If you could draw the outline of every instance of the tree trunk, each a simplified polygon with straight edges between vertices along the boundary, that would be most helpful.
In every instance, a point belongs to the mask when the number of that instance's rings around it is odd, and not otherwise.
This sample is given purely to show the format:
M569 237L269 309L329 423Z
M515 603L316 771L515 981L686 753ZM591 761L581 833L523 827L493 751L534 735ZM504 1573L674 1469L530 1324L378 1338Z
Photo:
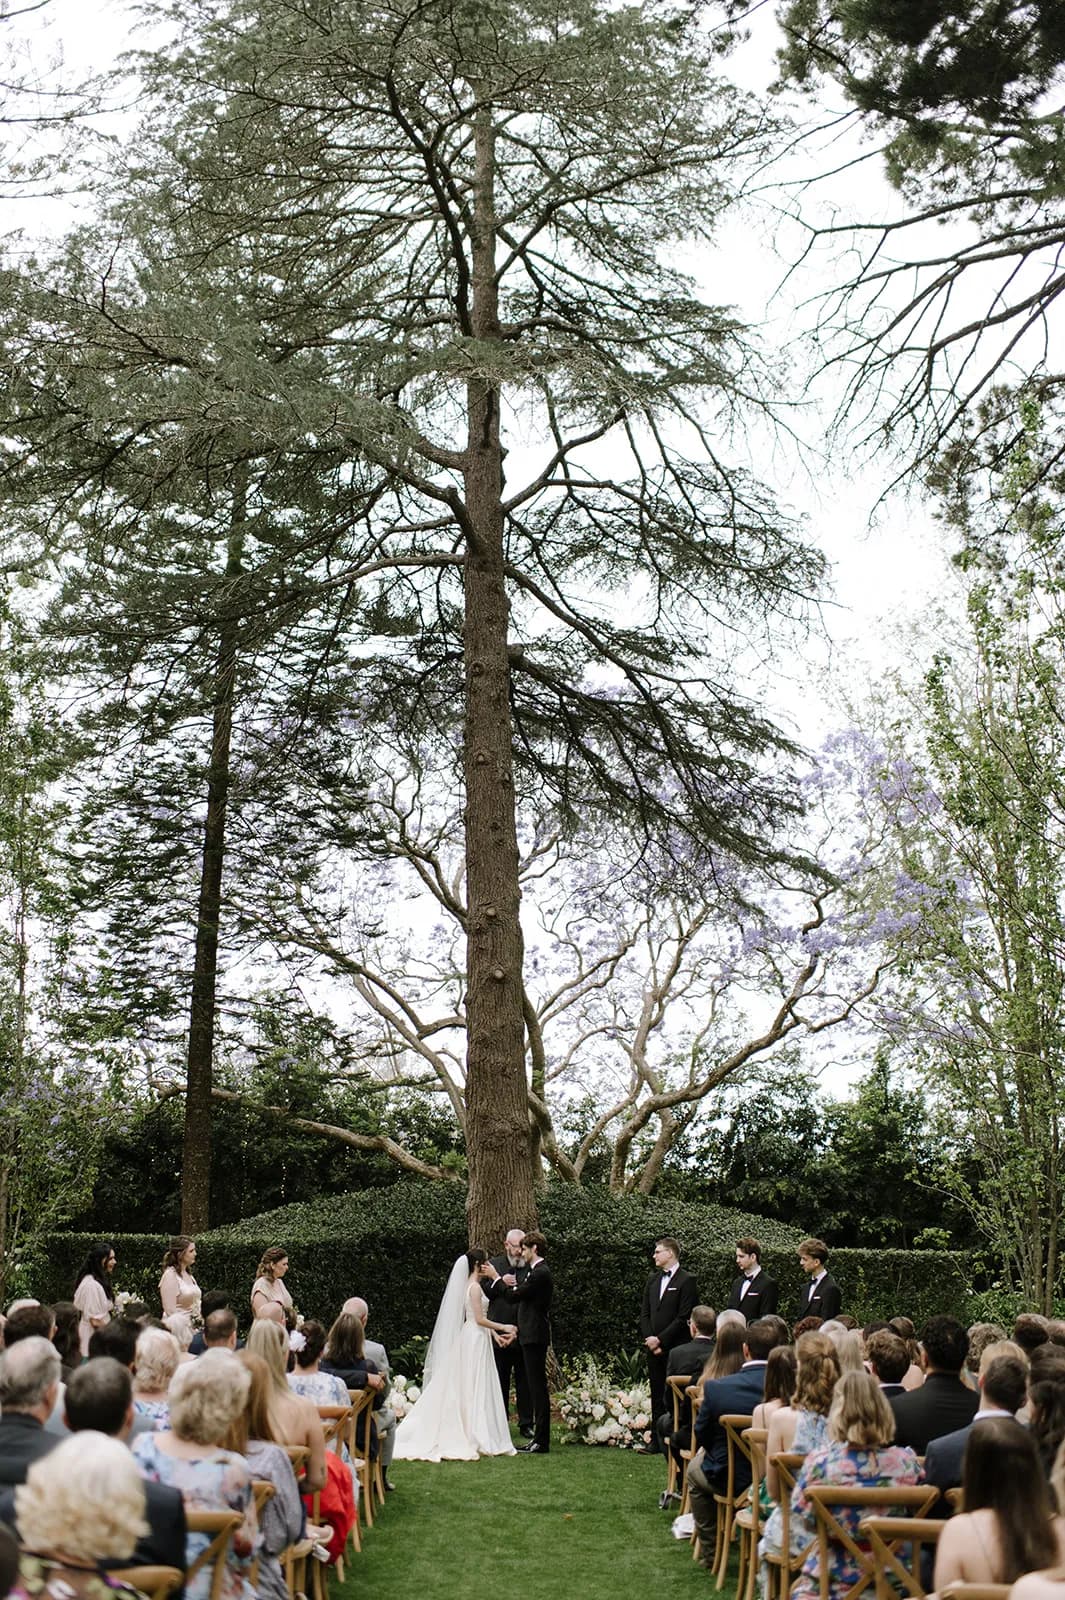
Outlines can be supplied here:
M181 1186L182 1206L181 1231L191 1236L209 1227L214 1027L216 1011L217 961L227 803L230 778L230 753L237 653L237 622L224 621L220 631L215 676L211 751L203 841L190 1014ZM241 467L234 489L226 572L227 579L235 580L241 571L247 504L248 472Z
M529 1156L529 1121L525 1072L519 870L513 777L507 641L509 609L504 579L502 479L498 386L478 375L467 385L468 437L464 475L468 522L465 570L465 852L468 904L467 957L467 1081L468 1225L471 1244L495 1249L510 1226L533 1227L537 1219ZM480 111L475 123L477 189L472 257L472 334L477 341L499 338L494 238L494 134L489 111Z

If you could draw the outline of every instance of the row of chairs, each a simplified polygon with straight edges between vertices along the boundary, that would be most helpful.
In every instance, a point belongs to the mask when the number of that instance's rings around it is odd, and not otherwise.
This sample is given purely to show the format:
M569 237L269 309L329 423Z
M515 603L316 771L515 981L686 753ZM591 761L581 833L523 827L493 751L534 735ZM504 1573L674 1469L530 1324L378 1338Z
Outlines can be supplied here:
M386 1497L380 1461L371 1459L373 1389L349 1390L349 1406L319 1406L327 1448L339 1454L346 1448L359 1476L360 1494L350 1539L355 1552L362 1552L361 1517L372 1528ZM164 1600L207 1568L211 1573L210 1600L220 1600L226 1560L241 1517L234 1512L187 1512L188 1531L207 1535L207 1545L185 1571L168 1567L128 1567L113 1575L141 1591L150 1600ZM281 1552L280 1561L291 1598L305 1594L308 1600L328 1600L328 1572L332 1570L343 1584L347 1546L331 1569L312 1555L314 1540L306 1539ZM257 1518L275 1494L274 1484L256 1479L253 1486ZM309 1450L301 1446L286 1446L298 1480L304 1476ZM321 1515L320 1490L312 1498L311 1521L317 1523ZM256 1561L248 1573L254 1588L258 1574Z
M874 1586L878 1600L925 1600L920 1575L923 1549L934 1546L945 1523L927 1515L940 1496L936 1486L884 1488L810 1486L808 1493L814 1511L815 1534L805 1548L791 1554L790 1497L803 1456L791 1453L776 1454L770 1459L779 1483L782 1520L780 1554L758 1555L763 1525L760 1488L767 1472L767 1430L753 1428L750 1415L732 1414L720 1417L727 1444L727 1474L724 1492L716 1495L716 1539L712 1567L717 1590L725 1585L733 1542L738 1542L737 1600L754 1600L760 1561L766 1565L768 1600L788 1600L793 1582L817 1544L821 1600L856 1600ZM666 1493L670 1501L679 1499L682 1512L688 1510L687 1467L696 1452L694 1422L700 1395L687 1377L668 1379L673 1392L674 1432L679 1432L683 1404L687 1402L691 1424L688 1447L681 1452L681 1467L670 1457ZM1009 1585L956 1584L943 1589L942 1600L1005 1600ZM833 1547L842 1547L854 1561L858 1574L853 1584L831 1596L829 1577ZM859 1521L857 1539L837 1514L846 1508L871 1512ZM738 1461L746 1460L751 1476L751 1487L736 1491ZM697 1534L693 1538L693 1560L702 1556ZM960 1499L960 1489L947 1494L956 1509Z

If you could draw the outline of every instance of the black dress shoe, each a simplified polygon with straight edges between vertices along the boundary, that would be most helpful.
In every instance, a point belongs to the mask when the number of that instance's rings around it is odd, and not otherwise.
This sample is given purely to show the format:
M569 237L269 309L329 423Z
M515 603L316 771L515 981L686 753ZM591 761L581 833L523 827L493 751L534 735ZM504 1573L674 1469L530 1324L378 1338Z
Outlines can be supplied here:
M519 1425L519 1435L530 1441L534 1436L534 1426L526 1424L527 1425Z
M385 1492L395 1492L396 1486L387 1478L383 1478L383 1485Z
M543 1454L549 1453L547 1447L541 1445L534 1441L518 1448L518 1453Z

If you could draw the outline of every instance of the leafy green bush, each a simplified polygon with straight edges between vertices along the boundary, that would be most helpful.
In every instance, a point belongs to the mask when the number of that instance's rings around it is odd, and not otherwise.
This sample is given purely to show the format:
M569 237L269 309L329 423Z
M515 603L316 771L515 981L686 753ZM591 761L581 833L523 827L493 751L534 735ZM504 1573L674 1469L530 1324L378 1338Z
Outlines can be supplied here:
M287 1283L299 1310L331 1320L349 1294L362 1293L371 1305L371 1331L394 1349L429 1334L451 1262L466 1247L465 1192L460 1185L406 1183L298 1204L208 1232L198 1240L197 1276L203 1288L225 1288L242 1321L248 1318L250 1289L263 1247L280 1243L292 1253ZM549 1242L548 1257L556 1285L554 1329L558 1353L587 1352L602 1357L638 1346L637 1321L654 1239L660 1232L674 1233L681 1242L684 1266L696 1275L701 1299L718 1308L725 1304L734 1274L734 1241L751 1232L764 1244L764 1265L780 1284L782 1314L793 1317L802 1280L794 1248L803 1234L777 1223L709 1206L556 1187L547 1190L541 1201L541 1224ZM932 1312L950 1310L965 1317L969 1293L967 1258L960 1253L834 1250L830 1264L843 1289L844 1309L862 1321L903 1311L919 1323ZM166 1240L152 1235L114 1236L118 1260L116 1283L153 1303ZM70 1297L75 1270L93 1239L87 1235L53 1235L39 1297Z

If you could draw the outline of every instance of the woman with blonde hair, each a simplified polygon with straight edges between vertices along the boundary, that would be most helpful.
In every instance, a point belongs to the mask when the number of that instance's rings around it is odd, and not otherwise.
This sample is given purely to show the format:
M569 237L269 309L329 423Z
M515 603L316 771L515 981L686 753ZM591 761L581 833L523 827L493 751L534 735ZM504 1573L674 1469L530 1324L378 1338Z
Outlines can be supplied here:
M840 1375L838 1354L831 1338L816 1330L800 1335L796 1348L796 1381L790 1404L775 1410L768 1420L766 1490L772 1509L766 1521L759 1549L761 1554L781 1554L784 1516L780 1506L783 1487L772 1457L785 1453L804 1454L821 1446L826 1439L828 1415L834 1390ZM792 1530L792 1554L802 1549Z
M304 1510L293 1466L282 1444L274 1438L269 1414L270 1374L266 1361L244 1349L236 1357L250 1376L247 1405L234 1421L226 1442L228 1448L241 1454L246 1460L254 1480L273 1483L275 1494L264 1506L260 1528L262 1543L259 1554L259 1600L288 1600L288 1591L279 1560L280 1553L302 1538L305 1523Z
M936 1552L934 1583L937 1591L952 1583L1009 1584L1025 1574L1065 1562L1065 1519L1055 1513L1037 1445L1030 1432L1010 1417L989 1417L971 1430L963 1464L963 1511L946 1522ZM1060 1449L1054 1467L1056 1491L1060 1493L1062 1470Z
M133 1454L145 1477L180 1489L187 1511L236 1511L241 1517L226 1558L221 1591L222 1600L254 1600L254 1592L245 1575L259 1541L250 1471L244 1457L225 1447L230 1428L246 1406L251 1378L231 1351L211 1348L203 1356L179 1367L169 1387L170 1425L166 1431L141 1434L132 1441ZM185 1590L186 1600L208 1600L212 1575L206 1567ZM186 1565L191 1565L209 1541L206 1534L189 1533L186 1546Z
M147 1533L143 1479L128 1449L118 1441L88 1429L64 1440L29 1467L25 1483L15 1489L15 1513L22 1549L18 1575L10 1592L19 1600L40 1600L41 1594L72 1600L109 1600L116 1592L135 1595L97 1570L102 1561L129 1562L139 1539Z
M325 1487L327 1470L324 1434L317 1407L311 1400L298 1396L289 1386L287 1379L288 1337L281 1325L267 1319L258 1319L250 1328L246 1350L264 1360L270 1376L268 1404L272 1434L277 1441L286 1445L307 1447L310 1452L305 1471L307 1491L312 1493Z
M864 1370L844 1372L836 1383L828 1418L828 1443L807 1455L797 1477L791 1500L791 1523L798 1549L814 1543L800 1574L791 1588L791 1600L819 1600L821 1582L814 1515L808 1491L813 1486L890 1488L917 1485L924 1479L921 1464L911 1447L894 1445L895 1417L876 1380ZM860 1565L844 1544L830 1545L829 1597L853 1587L860 1577ZM858 1524L869 1508L836 1506L834 1515L853 1540L858 1538Z
M157 1431L169 1427L168 1389L181 1360L181 1351L177 1340L172 1333L149 1325L137 1336L135 1369L133 1379L134 1409L136 1414L150 1419Z
M289 1264L287 1251L282 1247L271 1247L265 1250L258 1266L256 1278L251 1291L251 1307L254 1318L270 1320L287 1326L293 1313L293 1301L283 1281Z

